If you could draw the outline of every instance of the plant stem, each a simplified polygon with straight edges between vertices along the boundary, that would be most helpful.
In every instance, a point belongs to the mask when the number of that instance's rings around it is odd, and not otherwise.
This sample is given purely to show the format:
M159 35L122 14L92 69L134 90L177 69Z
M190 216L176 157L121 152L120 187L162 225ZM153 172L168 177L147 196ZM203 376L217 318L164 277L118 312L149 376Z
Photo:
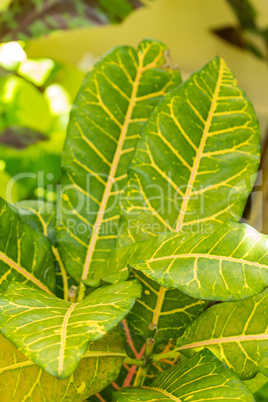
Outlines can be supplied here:
M162 353L153 355L152 358L152 362L157 362L164 359L177 358L180 354L179 350L177 349L175 349L167 353Z
M148 365L145 367L140 367L137 373L133 386L136 387L142 387L143 384L146 377L146 375L149 367Z
M155 343L155 342L154 338L147 338L146 343L144 356L145 358L144 362L144 366L140 367L137 373L134 383L134 387L142 387L145 380L148 369L151 362L151 359L153 350Z
M84 299L86 287L85 286L83 283L84 282L80 282L78 294L77 299L78 302L82 301Z
M145 365L145 361L141 359L135 359L128 357L126 357L124 361L125 364L130 365L135 365L140 367L144 367Z

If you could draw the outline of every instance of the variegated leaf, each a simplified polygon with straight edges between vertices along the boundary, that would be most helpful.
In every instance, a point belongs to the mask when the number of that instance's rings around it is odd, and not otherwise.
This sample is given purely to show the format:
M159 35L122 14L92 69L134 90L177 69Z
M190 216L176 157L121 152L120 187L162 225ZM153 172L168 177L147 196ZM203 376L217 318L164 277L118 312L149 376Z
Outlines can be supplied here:
M208 348L225 364L242 378L247 379L254 377L256 373L260 372L268 376L268 291L267 290L256 296L241 301L230 303L224 303L213 306L205 312L194 322L190 325L184 335L178 340L179 350L186 354L190 353L194 353L202 348Z
M0 389L1 399L5 401L20 402L24 401L35 402L55 402L72 401L79 402L100 391L117 377L125 357L124 346L125 339L120 330L114 329L100 340L95 342L91 342L87 350L74 373L68 378L61 380L47 373L19 352L13 344L0 334Z
M143 389L128 387L114 394L114 400L117 402L132 402L136 401L157 402L167 402L174 401L181 402L196 401L208 402L213 401L230 402L234 400L244 402L254 402L254 398L252 394L244 384L240 380L238 376L233 373L223 364L208 350L204 350L182 364L174 367L160 375L158 379L150 386Z
M217 57L165 98L163 102L156 108L144 130L144 134L139 141L131 164L128 185L122 198L122 231L118 246L126 245L126 238L131 242L133 237L137 240L143 240L164 232L178 231L196 224L196 230L205 232L219 225L227 219L240 220L248 195L252 188L259 165L260 133L257 120L252 104L237 85L235 78L222 59Z
M12 282L5 293L0 296L0 325L2 334L12 341L23 354L32 360L47 372L62 379L66 378L73 373L87 349L89 342L99 340L122 320L132 307L136 299L140 294L140 285L135 281L103 287L98 289L89 295L80 303L71 303Z
M145 40L139 46L137 51L129 47L115 48L99 61L86 77L72 110L68 132L62 160L62 182L61 207L62 215L59 219L59 226L57 239L61 256L68 273L77 281L90 280L93 286L98 284L103 275L108 255L115 244L118 233L118 224L120 209L120 195L126 183L126 173L142 128L154 108L168 91L180 84L180 75L178 71L166 68L164 54L167 48L159 42Z
M182 334L189 324L199 316L204 311L208 304L206 301L192 298L176 289L167 289L157 283L138 271L135 271L135 275L139 280L142 286L142 292L141 297L137 299L135 304L127 316L126 319L131 330L145 341L150 335L149 325L152 323L157 329L155 337L156 344L163 343L176 338Z
M37 231L42 233L52 241L52 250L57 264L55 268L56 282L56 296L63 298L68 301L68 292L70 287L76 283L68 276L60 256L56 243L56 209L54 203L45 202L38 200L27 200L16 203L21 218Z
M144 129L144 134L138 143L130 168L129 182L122 199L122 216L120 224L121 233L116 245L121 247L133 242L153 238L162 232L175 232L181 229L197 232L193 242L197 243L200 239L199 233L205 236L229 217L240 219L246 199L254 181L258 165L259 143L259 131L257 121L252 106L243 93L237 86L235 79L223 60L216 58L177 89L165 97L165 99L155 110ZM151 246L141 244L130 248L130 254L137 253L136 258L129 255L129 251L123 249L113 252L110 257L110 266L116 271L125 270L127 264L140 268L148 276L159 284L169 288L175 287L192 296L206 298L222 297L224 285L219 274L220 285L214 284L215 274L212 279L205 280L205 292L195 279L193 269L186 271L186 265L191 259L178 260L177 265L172 258L175 248L166 247L164 255L168 258L155 264L152 257L162 242L162 238L151 242ZM150 299L151 306L146 305L146 296L144 292L129 316L129 324L134 319L133 329L147 334L145 321L151 311L153 300ZM173 290L174 306L179 306L183 297L180 292ZM157 293L162 295L168 291L157 285ZM176 246L185 238L185 233L180 237L174 241ZM233 297L227 288L223 297ZM170 326L166 324L167 332L173 333ZM134 318L134 314L143 316L141 320ZM141 264L147 257L151 263ZM169 275L169 263L172 267L172 275ZM159 297L154 307L158 307ZM196 314L200 313L201 309L197 309ZM181 268L176 274L177 266Z
M157 239L140 242L114 251L111 255L109 262L111 271L120 272L123 279L127 274L127 265L141 271L150 278L166 288L175 288L193 297L208 300L218 300L227 301L243 299L263 291L268 284L268 253L267 249L268 241L267 236L261 234L248 225L230 221L226 221L215 231L207 235L200 233L182 231L177 234L162 235ZM116 279L117 275L110 279Z
M48 293L53 294L55 287L55 268L54 259L51 242L42 234L37 232L20 218L19 213L16 207L10 205L0 198L0 288L4 289L9 282L16 281L35 287L39 288Z
M18 208L20 217L30 226L38 232L42 233L47 237L48 237L54 246L56 245L56 235L55 231L56 221L56 214L55 205L49 202L45 202L41 200L25 200L15 203L16 208Z

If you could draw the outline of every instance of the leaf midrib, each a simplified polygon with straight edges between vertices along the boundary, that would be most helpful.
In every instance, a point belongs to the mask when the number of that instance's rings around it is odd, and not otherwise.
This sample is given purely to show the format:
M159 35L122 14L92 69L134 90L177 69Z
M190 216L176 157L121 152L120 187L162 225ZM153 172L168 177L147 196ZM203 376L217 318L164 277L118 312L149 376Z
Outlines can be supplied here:
M173 255L155 258L150 259L145 261L145 263L150 263L172 259L191 258L197 258L195 259L201 258L208 259L217 260L225 262L231 262L244 264L249 265L253 265L262 269L268 269L268 266L264 264L261 264L257 262L245 260L244 259L227 256L208 254L196 253L192 254L191 253L187 254L183 254Z
M204 130L202 138L196 154L194 164L191 171L190 177L185 194L183 198L183 201L181 205L180 211L177 222L175 231L177 232L181 229L190 198L192 192L192 188L195 181L199 166L205 146L209 130L213 116L216 106L216 101L217 101L222 79L223 69L224 66L222 61L220 58L220 66L217 83L215 89L213 98L211 104Z
M146 53L143 53L139 58L139 67L137 71L135 82L133 84L131 99L129 103L124 123L122 127L118 144L116 152L113 159L108 178L107 184L104 191L97 218L92 229L92 235L90 239L85 261L82 273L81 279L86 280L88 276L90 265L95 248L98 238L99 232L101 228L102 219L106 209L106 207L109 197L120 159L121 152L126 138L130 121L136 101L139 84L142 73L149 67L147 66L142 69L142 64Z
M84 354L82 358L82 359L87 358L91 358L112 357L120 357L124 358L127 357L126 353L114 352L109 352L95 351L97 352L91 351L93 352L89 351ZM38 366L31 360L27 360L25 361L19 362L14 364L8 365L2 368L0 368L0 374L4 373L4 372L21 368L33 366ZM40 370L42 370L41 367Z
M157 301L152 321L157 327L158 325L159 318L162 310L162 309L165 298L166 293L167 289L162 286L161 286L157 296Z
M250 341L257 340L267 340L268 342L268 334L256 334L252 335L245 335L229 337L210 339L205 340L185 345L179 346L176 350L180 351L181 350L189 349L208 346L217 344L230 343L237 343Z
M168 397L174 401L178 402L182 402L182 400L178 398L166 391L162 389L158 388L151 387L149 388L148 389L156 391L163 394L164 395Z
M62 324L61 339L60 347L59 362L58 369L59 377L62 373L63 369L63 365L65 353L64 354L65 350L67 336L67 332L68 322L71 315L73 311L77 304L78 303L73 303L67 311Z

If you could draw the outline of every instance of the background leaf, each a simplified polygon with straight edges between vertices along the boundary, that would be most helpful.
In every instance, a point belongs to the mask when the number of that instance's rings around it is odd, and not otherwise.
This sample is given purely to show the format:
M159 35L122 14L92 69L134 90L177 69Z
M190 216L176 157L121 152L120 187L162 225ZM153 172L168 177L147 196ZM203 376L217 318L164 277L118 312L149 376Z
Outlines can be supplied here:
M38 233L23 221L22 221L16 208L10 205L0 198L0 222L1 226L0 239L0 286L2 290L6 287L9 282L16 281L39 288L53 295L55 287L54 258L50 241L42 234Z
M22 395L32 401L56 402L63 401L82 401L91 395L102 390L107 385L116 378L125 357L119 356L124 354L124 343L125 339L120 330L114 329L100 340L95 342L90 343L86 352L74 373L67 379L61 380L45 372L31 361L21 354L13 344L0 334L0 386L1 398L6 401L21 402Z
M79 303L71 303L46 294L20 285L16 283L11 283L6 291L0 298L0 321L2 334L12 341L20 351L49 373L62 379L66 378L73 373L86 350L90 341L95 341L101 338L121 321L132 307L136 299L140 294L140 285L135 281L103 287L92 293Z
M186 354L200 350L200 348L208 348L228 367L239 375L242 379L248 379L253 377L259 372L268 375L268 292L267 290L256 296L238 302L228 303L224 303L211 307L205 312L193 323L188 328L183 336L178 340L179 350Z
M34 130L25 127L15 126L11 126L3 130L0 135L0 144L5 146L14 148L19 149L23 149L40 141L44 141L49 140L44 134Z
M249 401L253 402L254 398L252 394L236 375L229 370L208 350L204 350L185 362L181 365L177 365L159 376L152 386L145 389L137 388L126 388L114 394L115 402L121 402L144 401L159 401L168 402L172 400L185 402L189 400L197 401L201 400L205 402L212 401L224 401L228 402L235 400L244 402Z
M236 15L242 27L246 29L252 29L256 28L256 22L255 20L257 16L257 12L254 7L252 2L249 0L227 0L227 1L232 8Z
M52 32L56 30L80 28L90 26L101 25L109 23L117 23L121 21L125 18L135 9L143 5L140 0L117 0L112 2L105 0L78 0L74 1L68 0L63 1L59 0L33 0L25 2L22 0L13 0L9 7L0 16L0 37L2 41L21 40L38 37Z
M139 46L137 51L130 47L122 47L116 48L103 57L87 75L76 100L71 114L67 138L62 157L62 186L61 203L58 210L62 210L62 215L59 219L59 226L57 239L61 256L68 273L78 282L86 279L97 285L102 277L110 250L114 247L118 233L118 224L120 209L120 195L126 183L126 173L142 128L154 108L168 91L180 84L180 72L164 67L166 46L158 42L144 40Z
M48 104L41 92L32 84L26 81L22 78L14 75L10 75L0 79L0 94L1 112L0 130L6 129L7 127L14 126L26 127L32 130L37 131L40 133L47 133L50 128L51 122L51 115Z

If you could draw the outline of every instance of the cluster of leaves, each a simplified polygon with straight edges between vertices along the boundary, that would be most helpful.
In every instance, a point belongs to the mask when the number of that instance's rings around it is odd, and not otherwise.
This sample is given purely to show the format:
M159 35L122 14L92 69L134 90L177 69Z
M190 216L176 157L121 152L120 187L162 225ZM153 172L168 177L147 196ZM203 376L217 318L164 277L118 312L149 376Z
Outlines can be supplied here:
M237 25L230 25L213 29L214 33L229 43L239 48L244 49L249 51L257 57L266 61L268 57L267 49L268 43L268 27L262 28L258 22L258 13L255 7L250 0L226 0L226 1L233 11L237 20Z
M178 70L169 68L165 61L166 47L160 42L144 40L136 50L131 47L117 47L102 58L86 76L73 107L62 158L61 187L57 205L35 201L25 201L12 206L2 200L0 207L0 328L0 391L4 400L20 400L22 392L24 400L71 401L93 400L122 401L223 400L254 401L254 396L244 381L259 375L267 376L268 318L268 276L267 237L239 221L256 177L259 163L260 137L258 123L252 106L223 60L217 57L183 83Z

